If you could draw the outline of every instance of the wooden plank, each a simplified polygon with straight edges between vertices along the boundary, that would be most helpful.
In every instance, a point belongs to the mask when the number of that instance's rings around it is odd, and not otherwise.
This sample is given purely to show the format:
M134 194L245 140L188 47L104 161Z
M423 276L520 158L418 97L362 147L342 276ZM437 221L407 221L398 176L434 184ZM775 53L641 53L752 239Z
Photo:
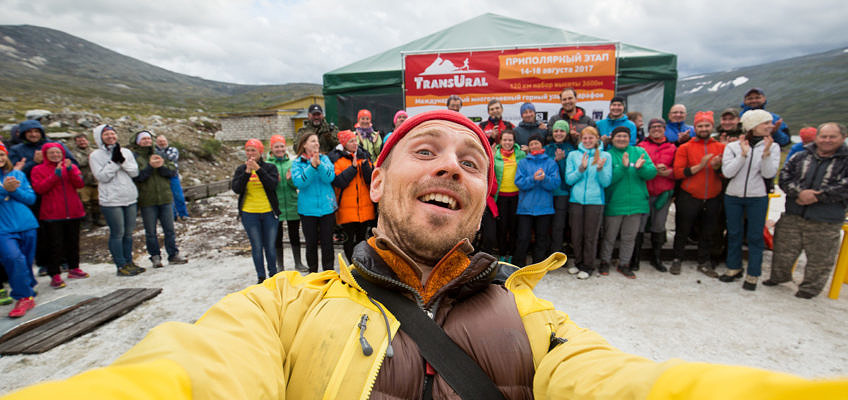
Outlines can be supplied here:
M222 193L230 190L230 186L231 182L230 180L224 180L222 181L213 182L208 185L208 196L214 196L220 193Z
M187 200L195 200L207 197L207 190L206 185L198 185L196 186L187 187L183 188L184 196Z
M84 334L94 330L99 326L118 317L127 313L143 302L158 295L163 289L143 289L131 297L90 318L88 318L76 324L70 329L63 331L61 335L55 335L49 339L41 342L25 351L26 354L35 354L44 352Z
M106 322L124 314L141 303L159 294L161 289L119 289L95 301L80 307L53 320L33 330L28 335L20 335L0 345L0 354L16 354L20 353L31 354L43 352L83 334L87 333Z
M136 293L139 289L119 289L85 306L79 308L71 315L67 314L61 317L47 323L26 335L22 335L0 344L0 354L7 350L11 354L16 354L21 352L25 349L67 329L71 328L75 323L74 316L83 315L100 312L105 308L109 307Z
M87 295L68 295L43 304L37 304L35 308L29 311L23 318L17 319L0 319L0 344L14 337L37 327L65 313L97 299L96 297Z

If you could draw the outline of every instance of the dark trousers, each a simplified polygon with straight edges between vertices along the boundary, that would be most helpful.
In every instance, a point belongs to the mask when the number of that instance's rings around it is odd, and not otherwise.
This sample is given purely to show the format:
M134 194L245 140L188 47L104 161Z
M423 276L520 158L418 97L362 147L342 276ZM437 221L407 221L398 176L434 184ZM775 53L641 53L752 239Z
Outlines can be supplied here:
M489 254L494 254L494 247L497 242L497 228L496 230L497 223L495 218L488 206L487 206L482 217L478 238L478 242L476 248L481 252Z
M63 261L67 262L69 269L79 268L80 253L79 248L81 219L69 219L71 220L42 221L44 229L46 242L50 244L49 249L45 254L47 255L46 265L48 273L51 277L60 274L60 266Z
M586 205L575 203L570 203L569 208L569 220L572 238L572 243L574 251L575 265L584 271L591 272L594 268L595 261L598 247L598 238L603 219L604 205Z
M543 260L549 252L550 240L549 232L552 215L541 215L537 216L527 215L518 215L518 226L516 248L512 263L519 267L523 267L526 263L526 258L531 238L531 233L535 231L535 244L533 250L533 262L537 263Z
M701 264L709 262L710 253L715 232L718 226L719 215L722 201L721 196L703 200L694 197L686 191L681 190L675 202L676 209L675 222L675 233L673 249L674 258L682 260L689 235L695 225L701 228L698 243L697 263Z
M334 270L333 249L333 232L335 224L335 215L331 213L320 217L300 215L303 230L306 243L306 260L310 272L318 272L318 246L319 240L321 247L321 260L323 270Z
M367 231L370 227L371 221L366 221L364 222L355 222L343 224L341 226L345 234L345 239L343 243L343 247L344 253L349 263L352 262L352 253L355 245L365 240Z
M566 229L568 229L567 220L569 202L569 198L568 194L563 196L554 196L554 204L555 212L553 219L551 230L551 252L563 252L563 241Z
M517 215L516 215L518 200L518 196L506 196L500 195L497 200L497 204L499 216L497 220L497 240L500 256L508 256L513 254L515 250L517 227Z
M277 225L277 233L275 241L275 249L280 259L283 252L284 224L287 228L289 241L292 248L299 248L301 244L300 239L300 219L293 220L279 221ZM283 266L281 263L279 266L282 270Z

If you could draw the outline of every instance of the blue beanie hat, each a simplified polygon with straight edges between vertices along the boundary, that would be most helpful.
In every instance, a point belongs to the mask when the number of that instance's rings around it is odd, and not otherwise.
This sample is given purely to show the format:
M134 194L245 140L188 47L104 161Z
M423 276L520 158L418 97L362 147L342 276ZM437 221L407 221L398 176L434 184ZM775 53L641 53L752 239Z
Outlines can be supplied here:
M536 110L533 104L528 102L527 103L523 103L520 108L520 113L523 114L527 109L532 110L535 114Z

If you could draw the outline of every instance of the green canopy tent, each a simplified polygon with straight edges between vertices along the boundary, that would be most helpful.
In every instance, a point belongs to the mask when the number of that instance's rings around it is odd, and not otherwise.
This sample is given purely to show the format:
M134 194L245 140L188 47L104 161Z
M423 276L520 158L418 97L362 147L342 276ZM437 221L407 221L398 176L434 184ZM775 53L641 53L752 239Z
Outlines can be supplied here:
M358 109L367 108L373 112L376 126L383 129L392 127L391 119L396 111L403 108L403 81L402 52L439 51L491 48L503 48L608 43L608 40L488 13L324 74L323 83L327 119L336 122L343 130L352 127ZM639 110L648 118L666 115L674 100L677 77L677 55L619 42L618 60L617 92L627 98L629 110Z

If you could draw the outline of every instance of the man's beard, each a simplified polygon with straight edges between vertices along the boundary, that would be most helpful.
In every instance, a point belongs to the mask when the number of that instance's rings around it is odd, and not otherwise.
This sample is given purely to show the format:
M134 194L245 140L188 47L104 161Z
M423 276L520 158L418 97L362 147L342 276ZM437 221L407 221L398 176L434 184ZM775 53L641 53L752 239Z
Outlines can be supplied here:
M458 231L454 232L443 230L450 224L452 216L428 214L425 218L429 229L417 229L412 214L400 212L392 207L382 207L380 211L379 224L383 225L381 229L397 246L417 261L433 266L461 240L467 238L471 241L476 233L476 224L468 224L459 227ZM397 200L392 200L390 196L383 196L383 204L398 204ZM418 202L417 198L412 200Z
M316 127L321 125L321 121L320 119L318 120L312 120L312 125Z

